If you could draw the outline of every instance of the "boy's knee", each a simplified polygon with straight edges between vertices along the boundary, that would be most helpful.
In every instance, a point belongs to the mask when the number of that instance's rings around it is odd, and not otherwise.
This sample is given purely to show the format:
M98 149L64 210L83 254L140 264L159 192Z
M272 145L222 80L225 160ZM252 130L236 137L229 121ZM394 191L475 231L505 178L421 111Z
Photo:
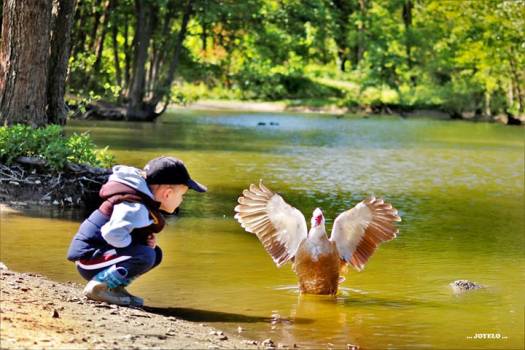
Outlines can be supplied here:
M155 261L153 265L153 267L155 267L161 263L163 257L163 253L160 247L156 246L154 249L156 255L155 257Z
M156 249L150 247L144 246L141 250L134 258L138 259L143 265L148 267L149 268L153 267L155 265L157 258L157 254Z

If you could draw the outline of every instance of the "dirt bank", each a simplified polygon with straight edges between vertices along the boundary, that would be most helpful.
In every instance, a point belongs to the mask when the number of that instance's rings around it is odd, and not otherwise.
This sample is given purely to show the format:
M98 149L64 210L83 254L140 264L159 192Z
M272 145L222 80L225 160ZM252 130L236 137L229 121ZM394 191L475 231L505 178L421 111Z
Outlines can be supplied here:
M227 334L203 324L186 321L170 316L161 315L158 308L135 309L89 301L81 294L81 286L72 283L64 284L51 281L39 275L13 272L0 263L0 343L2 349L36 348L61 349L136 349L151 348L174 349L208 349L229 348L254 349L268 345L241 338L238 334Z

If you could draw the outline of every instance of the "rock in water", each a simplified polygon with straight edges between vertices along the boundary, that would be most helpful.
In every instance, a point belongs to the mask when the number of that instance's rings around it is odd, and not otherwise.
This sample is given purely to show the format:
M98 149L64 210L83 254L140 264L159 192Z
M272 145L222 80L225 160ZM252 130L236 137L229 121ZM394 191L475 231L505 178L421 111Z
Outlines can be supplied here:
M449 284L455 293L457 294L472 290L479 289L483 288L483 286L471 281L467 280L457 280Z

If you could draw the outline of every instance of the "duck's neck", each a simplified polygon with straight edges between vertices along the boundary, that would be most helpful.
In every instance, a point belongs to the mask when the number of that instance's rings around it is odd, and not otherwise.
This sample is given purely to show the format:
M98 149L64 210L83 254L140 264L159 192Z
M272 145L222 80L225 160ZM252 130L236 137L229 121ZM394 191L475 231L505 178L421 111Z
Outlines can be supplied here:
M320 224L322 225L315 226L311 228L308 234L308 240L312 242L321 242L327 240L327 237L325 228L324 224Z

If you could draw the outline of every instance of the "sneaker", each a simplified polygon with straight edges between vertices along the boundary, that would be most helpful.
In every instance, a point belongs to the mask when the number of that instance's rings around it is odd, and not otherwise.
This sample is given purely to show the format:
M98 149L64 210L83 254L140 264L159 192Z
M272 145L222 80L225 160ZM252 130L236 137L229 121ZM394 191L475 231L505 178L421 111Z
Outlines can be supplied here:
M82 292L88 298L92 300L106 302L111 304L122 305L126 306L131 304L131 297L127 296L117 293L107 288L107 284L94 280L90 280Z
M134 306L141 307L144 305L144 299L137 296L135 296L131 294L126 290L124 286L119 286L110 290L116 294L121 295L127 297L129 297L131 302L130 305Z

